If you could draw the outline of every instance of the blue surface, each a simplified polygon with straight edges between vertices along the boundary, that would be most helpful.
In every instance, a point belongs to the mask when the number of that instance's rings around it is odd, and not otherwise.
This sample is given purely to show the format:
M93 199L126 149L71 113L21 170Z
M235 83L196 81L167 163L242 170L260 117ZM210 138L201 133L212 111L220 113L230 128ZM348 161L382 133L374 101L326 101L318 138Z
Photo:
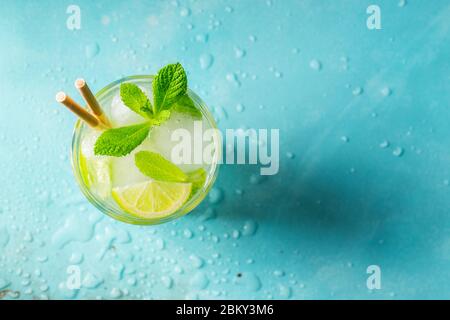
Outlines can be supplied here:
M374 1L195 1L76 1L81 8L82 30L70 31L66 27L68 1L13 1L2 4L0 76L0 129L2 184L0 191L0 289L4 298L281 298L304 299L362 298L367 299L450 298L450 186L450 128L448 124L450 90L450 5L448 1L394 1L375 1L381 8L382 30L368 30L366 8ZM258 166L222 166L215 192L223 193L222 200L215 204L205 202L187 217L156 227L139 227L118 223L96 211L83 197L72 176L69 155L74 116L54 103L54 95L60 88L77 97L72 82L83 75L95 90L125 75L155 73L163 64L180 60L189 72L190 86L209 104L218 118L220 128L280 128L281 156L280 174L258 181L251 177L259 172ZM379 264L382 272L382 289L370 291L366 286L366 267ZM80 290L68 290L64 284L68 280L67 267L78 264L84 282ZM245 107L243 112L236 112L238 103Z

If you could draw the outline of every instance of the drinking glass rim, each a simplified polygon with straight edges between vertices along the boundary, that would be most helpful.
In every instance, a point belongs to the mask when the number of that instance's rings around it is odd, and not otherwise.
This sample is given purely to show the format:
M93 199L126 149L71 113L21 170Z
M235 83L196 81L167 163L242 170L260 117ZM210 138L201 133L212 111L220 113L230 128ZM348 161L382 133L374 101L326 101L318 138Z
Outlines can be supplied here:
M99 210L103 213L119 221L131 224L140 225L150 225L161 224L183 216L189 213L201 203L212 187L218 175L219 167L219 160L222 152L222 148L220 139L215 139L218 143L215 161L212 162L210 172L206 182L199 191L180 208L172 214L166 217L150 218L140 218L129 213L122 209L115 208L104 201L99 200L90 190L84 181L81 172L79 164L80 146L81 142L80 133L85 123L79 119L75 124L73 132L71 150L71 164L77 183L85 197ZM100 100L100 98L121 83L136 80L154 79L154 75L132 75L111 82L96 93L95 97ZM188 88L188 94L199 108L202 114L210 124L212 128L218 129L215 121L203 100L194 92Z

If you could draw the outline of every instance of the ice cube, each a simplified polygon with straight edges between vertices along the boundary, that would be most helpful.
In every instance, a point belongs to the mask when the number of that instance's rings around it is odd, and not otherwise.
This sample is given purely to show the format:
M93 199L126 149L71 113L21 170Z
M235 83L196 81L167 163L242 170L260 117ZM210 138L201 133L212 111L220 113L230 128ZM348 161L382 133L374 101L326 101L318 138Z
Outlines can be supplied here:
M97 140L101 133L100 131L88 129L90 130L83 138L81 144L81 151L84 157L86 158L90 158L95 156L94 153L94 147Z
M186 130L189 132L191 140L191 163L184 164L176 163L183 171L188 172L204 167L204 164L194 164L194 121L200 121L202 120L197 120L186 114L176 112L172 112L170 118L160 126L156 126L151 129L149 136L139 148L143 150L147 150L159 153L168 160L174 162L172 158L172 149L181 142L177 141L171 141L172 133L177 129L181 128ZM207 123L204 120L202 125L204 130L208 129ZM203 143L203 147L205 147L207 143Z
M136 166L134 161L136 150L130 154L126 156L122 157L112 157L111 167L111 171L113 187L120 187L134 184L146 181L151 180L150 178L142 174Z

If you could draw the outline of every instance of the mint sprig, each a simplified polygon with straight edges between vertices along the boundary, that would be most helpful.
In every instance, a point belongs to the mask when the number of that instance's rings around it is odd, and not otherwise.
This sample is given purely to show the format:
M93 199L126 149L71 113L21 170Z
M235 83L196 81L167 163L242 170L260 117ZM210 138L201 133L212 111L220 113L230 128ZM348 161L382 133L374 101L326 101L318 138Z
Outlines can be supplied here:
M180 63L170 64L160 69L153 82L154 105L154 109L153 109L155 113L169 108L173 104L184 95L187 91L187 78L184 70Z
M107 130L98 138L95 144L94 151L95 155L104 155L120 157L128 154L143 142L149 133L151 124L147 121L146 123Z
M127 107L147 120L144 124L135 125L107 130L97 139L94 150L96 155L103 155L120 157L128 154L143 142L148 135L152 126L160 125L170 117L172 107L176 111L190 114L195 117L201 117L201 113L196 109L194 104L187 94L187 77L183 68L180 63L175 63L166 66L159 70L152 83L153 89L153 104L145 94L136 84L130 83L122 83L120 87L120 95L123 102Z
M190 97L186 94L185 94L174 104L172 108L176 111L188 114L197 119L201 119L202 115L200 111L196 108L194 103Z
M201 168L195 170L187 173L183 172L179 167L165 158L160 154L148 151L141 151L135 154L135 163L138 169L145 175L155 180L169 182L188 182L192 183L192 192L195 193L198 189L202 188L207 178L207 174L205 170Z
M153 115L153 110L152 105L150 101L143 91L135 84L131 83L122 83L120 87L120 95L122 100L125 105L133 111L139 114L145 118L151 118Z
M183 171L174 164L160 155L160 154L148 151L141 151L135 154L135 163L138 169L145 175L155 180L170 182L183 182L187 181L188 177Z

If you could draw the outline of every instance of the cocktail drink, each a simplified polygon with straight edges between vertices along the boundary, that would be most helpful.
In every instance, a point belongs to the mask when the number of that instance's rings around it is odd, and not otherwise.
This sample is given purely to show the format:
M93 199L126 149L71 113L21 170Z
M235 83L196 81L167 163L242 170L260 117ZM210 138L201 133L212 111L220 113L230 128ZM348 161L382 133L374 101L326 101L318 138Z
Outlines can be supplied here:
M161 69L156 76L134 76L125 78L112 83L93 96L89 96L89 90L83 80L77 80L76 84L91 109L95 119L83 118L76 123L72 146L72 165L75 176L84 194L98 209L112 217L121 221L134 224L154 224L163 223L186 214L195 208L204 198L213 184L217 175L221 149L220 140L214 120L203 101L193 92L187 88L186 74L180 64L172 64ZM207 142L195 143L194 139L204 139L203 132L212 132ZM68 105L67 99L71 99L59 93L58 101Z

